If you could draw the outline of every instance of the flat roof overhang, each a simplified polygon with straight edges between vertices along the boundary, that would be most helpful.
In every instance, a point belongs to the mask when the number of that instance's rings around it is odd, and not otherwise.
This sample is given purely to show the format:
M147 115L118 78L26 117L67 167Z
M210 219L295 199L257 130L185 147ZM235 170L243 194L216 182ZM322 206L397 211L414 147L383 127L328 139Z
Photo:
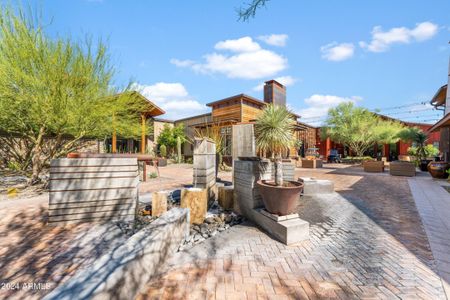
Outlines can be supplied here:
M448 114L445 116L434 125L427 131L432 132L433 132L438 130L444 127L450 127L450 114Z

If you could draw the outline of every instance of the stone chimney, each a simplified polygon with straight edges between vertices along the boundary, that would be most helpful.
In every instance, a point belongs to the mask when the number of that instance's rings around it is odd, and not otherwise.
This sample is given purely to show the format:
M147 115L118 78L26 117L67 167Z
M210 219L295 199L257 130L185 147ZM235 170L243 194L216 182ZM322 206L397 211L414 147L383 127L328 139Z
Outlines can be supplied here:
M286 106L286 87L284 86L280 83L275 80L269 80L271 81L266 81L264 87L264 102L273 104L278 105Z
M449 57L449 62L448 77L447 92L446 96L445 111L444 115L446 115L450 113L450 59Z

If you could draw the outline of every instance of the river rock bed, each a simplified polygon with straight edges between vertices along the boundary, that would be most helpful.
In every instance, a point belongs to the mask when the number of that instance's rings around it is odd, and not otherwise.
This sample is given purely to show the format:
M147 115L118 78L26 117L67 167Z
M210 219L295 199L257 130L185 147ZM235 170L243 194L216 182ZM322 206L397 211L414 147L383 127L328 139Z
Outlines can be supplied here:
M224 210L215 202L208 212L206 217L204 223L200 224L192 224L190 228L190 234L188 238L179 247L178 252L192 247L197 244L201 243L207 239L215 236L229 229L234 226L243 222L243 217L236 214L232 212Z
M229 229L234 226L243 222L243 217L229 211L223 210L216 201L208 211L204 223L200 224L191 224L190 229L190 235L180 246L178 250L180 251L191 247L204 241L209 238L216 236L216 235ZM135 222L129 221L130 222L120 221L115 223L126 236L131 236L155 221L158 218L143 214L146 207L148 210L148 205L140 205L138 214L136 218ZM173 207L179 207L179 203L173 202L169 204L169 209Z

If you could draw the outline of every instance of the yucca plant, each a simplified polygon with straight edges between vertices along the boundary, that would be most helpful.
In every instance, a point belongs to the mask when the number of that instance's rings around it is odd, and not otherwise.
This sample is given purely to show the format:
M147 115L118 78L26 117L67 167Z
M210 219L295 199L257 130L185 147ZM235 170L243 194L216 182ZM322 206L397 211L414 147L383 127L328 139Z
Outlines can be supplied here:
M255 124L256 145L259 150L264 153L270 153L272 159L275 163L275 183L278 187L283 185L282 162L282 153L289 149L293 142L293 134L295 122L293 115L285 106L278 106L270 104L266 106L257 118Z
M206 127L201 129L195 128L194 134L195 138L207 138L211 140L215 143L216 155L216 165L215 172L216 178L218 175L219 167L223 165L223 156L225 152L225 141L224 137L221 132L223 125L220 123L215 123L210 126L206 126Z

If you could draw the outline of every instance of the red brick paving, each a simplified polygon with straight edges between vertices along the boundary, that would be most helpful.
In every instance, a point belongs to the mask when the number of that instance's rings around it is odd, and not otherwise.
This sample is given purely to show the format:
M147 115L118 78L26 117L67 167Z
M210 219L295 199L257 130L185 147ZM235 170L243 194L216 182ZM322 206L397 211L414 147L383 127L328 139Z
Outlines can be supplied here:
M104 239L106 229L101 230L100 225L87 224L59 226L55 227L46 225L48 205L48 193L36 197L6 200L0 201L0 299L40 299L58 285L68 279L81 267L86 267L102 254L109 247ZM120 232L110 230L107 234L117 242L121 241ZM36 285L28 287L28 283Z
M172 265L166 274L148 284L147 291L139 295L137 299L349 299L353 298L374 299L446 299L425 232L405 178L382 175L365 175L358 167L348 170L298 170L298 175L329 179L335 181L337 194L304 199L298 213L311 224L311 239L294 246L285 246L272 239L250 224L235 226L229 231L191 249L177 254L172 260Z

